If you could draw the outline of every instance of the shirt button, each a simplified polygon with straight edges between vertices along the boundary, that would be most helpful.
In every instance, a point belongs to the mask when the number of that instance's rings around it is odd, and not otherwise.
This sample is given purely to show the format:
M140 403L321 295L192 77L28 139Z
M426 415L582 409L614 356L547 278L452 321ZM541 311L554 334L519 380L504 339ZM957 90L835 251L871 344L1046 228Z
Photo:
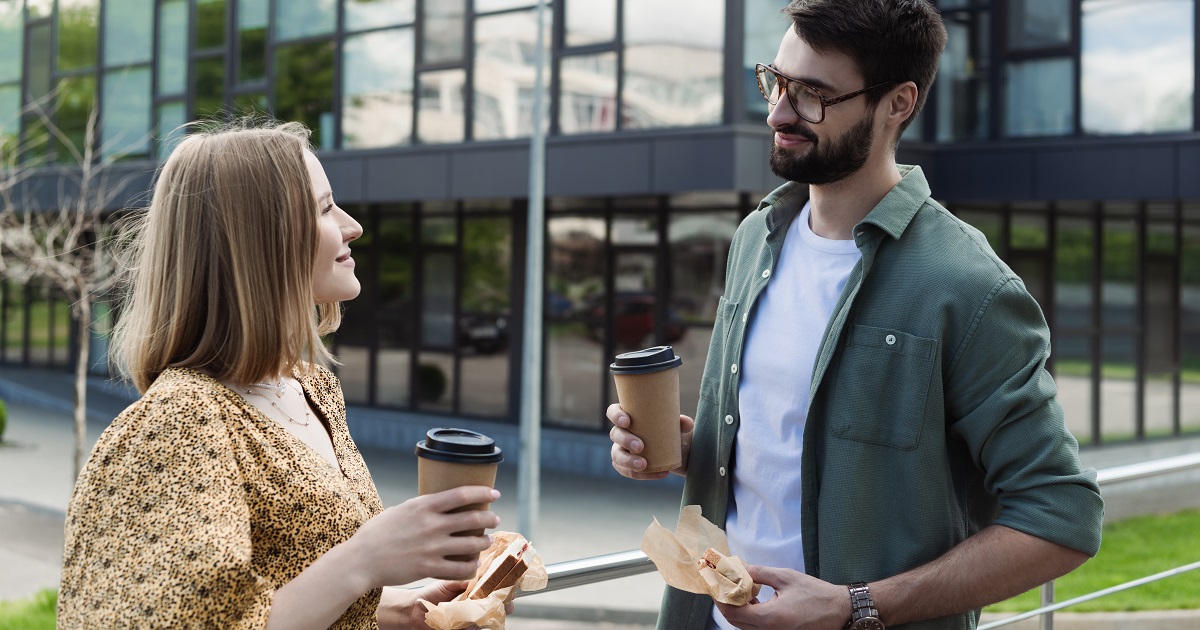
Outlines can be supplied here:
M770 274L770 269L766 269L762 272L762 276L764 279L769 278Z
M734 419L732 415L726 415L725 418L725 422L728 426L732 424Z
M863 236L864 232L865 231L858 231L857 233L856 231L856 236Z
M719 470L719 475L723 477L726 475L726 471L725 467L720 467Z
M732 374L736 374L738 370L737 366L736 364L732 364L730 369Z
M748 318L748 311L743 313L742 318L743 323L747 322Z
M896 339L895 335L891 334L888 334L885 338L885 342L889 345L893 345L896 343Z

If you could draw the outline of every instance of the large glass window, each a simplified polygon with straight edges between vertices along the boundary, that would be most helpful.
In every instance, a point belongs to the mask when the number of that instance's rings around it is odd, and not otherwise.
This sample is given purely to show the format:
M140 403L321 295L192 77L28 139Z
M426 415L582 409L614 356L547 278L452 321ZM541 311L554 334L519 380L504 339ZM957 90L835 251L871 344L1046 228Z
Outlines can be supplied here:
M599 428L601 420L601 394L608 375L604 372L603 323L607 314L604 301L605 255L605 220L597 216L553 217L548 220L548 236L546 316L545 413L555 424L586 428Z
M1093 369L1092 340L1094 336L1092 325L1095 306L1093 298L1093 275L1094 261L1097 254L1091 207L1087 204L1065 206L1060 204L1055 233L1055 277L1054 306L1055 328L1052 332L1052 355L1060 402L1063 406L1069 427L1080 442L1090 442L1092 438L1092 389Z
M109 0L105 3L104 24L104 64L108 67L149 62L152 55L154 9L154 0Z
M337 13L337 0L287 0L286 2L280 1L275 3L275 20L273 24L275 37L280 40L293 39L330 33L335 29Z
M565 43L568 47L588 45L609 42L615 40L616 22L616 0L566 0L565 5Z
M561 58L559 77L560 92L559 105L559 125L562 134L570 134L613 131L616 127L617 61L617 55L614 51L592 55L574 55Z
M352 243L354 257L359 266L360 293L356 298L345 303L341 325L334 336L336 356L341 364L336 368L346 402L354 404L370 404L371 354L372 341L376 334L375 276L379 269L375 244L377 229L360 206L345 209L363 226L363 234Z
M177 101L162 104L157 107L155 136L156 140L156 157L161 161L166 159L170 154L176 144L181 140L185 133L181 126L187 122L186 110L182 102Z
M22 16L22 0L0 0L0 84L18 81L22 74L23 44L24 23Z
M628 129L710 125L721 122L723 102L724 3L719 0L643 0L624 4L623 23L625 44L622 126ZM663 24L671 24L672 28L663 28Z
M379 268L376 314L379 351L376 359L377 381L376 404L393 407L407 407L410 403L410 383L413 342L414 302L414 283L412 257L415 245L411 206L384 206L380 210L377 256Z
M334 129L333 102L334 44L330 41L305 43L277 47L275 55L275 113L279 119L302 122L313 130L313 142L319 149L332 149Z
M0 153L16 143L19 132L21 105L21 92L19 83L18 84L0 85Z
M460 367L463 386L460 392L459 411L466 414L489 416L504 416L508 409L509 363L509 344L511 324L512 220L507 216L465 217L463 221L463 281L459 327Z
M1182 335L1180 346L1182 362L1180 410L1182 415L1181 424L1184 431L1193 432L1200 430L1200 204L1190 203L1183 206L1184 222L1181 258L1182 279L1180 312Z
M424 72L419 76L418 93L418 140L423 143L450 143L463 141L465 134L465 71L460 69Z
M744 0L744 27L742 75L744 98L748 117L756 123L763 123L768 113L768 104L758 88L754 72L756 64L761 63L768 64L773 62L784 34L790 26L790 20L780 12L788 4L787 0Z
M1143 416L1147 435L1152 436L1168 435L1173 431L1175 418L1173 377L1178 368L1177 354L1178 338L1176 322L1180 311L1176 297L1178 284L1175 219L1176 208L1174 203L1151 203L1146 205L1146 240L1144 249L1143 294L1142 315L1144 374Z
M159 95L173 95L185 93L187 84L188 45L187 38L179 35L188 32L189 17L187 0L161 0L159 12L158 47L157 56L157 91Z
M151 74L148 65L143 67L123 69L106 72L104 80L104 114L101 121L100 135L102 158L149 155L149 141L152 122L151 99Z
M344 49L344 77L342 113L342 143L345 148L375 147L407 144L411 137L413 113L413 96L412 91L414 59L413 28L402 28L375 32L347 38Z
M61 133L61 137L56 136L55 141L57 160L61 163L78 163L84 151L88 121L95 103L96 80L93 74L60 79L57 88L54 122Z
M1005 135L1012 137L1063 135L1072 134L1074 125L1074 69L1073 60L1069 58L1054 58L1010 63L1005 66Z
M1086 0L1082 6L1082 125L1085 133L1104 134L1120 134L1186 131L1192 128L1194 76L1194 2L1190 0Z
M988 133L988 105L989 101L988 76L990 66L988 36L990 25L990 14L986 11L949 13L944 19L948 34L948 42L941 58L935 85L937 104L937 140L942 141L985 139Z
M475 139L480 140L528 136L532 128L532 121L537 33L535 12L531 10L479 18L475 25L474 113L473 134ZM549 71L544 70L544 80L549 81ZM548 49L550 38L545 36L544 42ZM544 56L548 67L549 53Z
M464 57L466 0L440 0L436 2L425 2L423 9L423 45L421 62L428 63L459 62Z
M58 0L58 23L57 70L64 71L90 67L96 65L99 0Z
M415 16L415 0L345 0L345 29L350 30L361 30L413 23Z
M225 66L224 56L196 59L193 66L193 86L194 102L192 119L220 117L224 110L225 96L224 74Z
M237 3L238 9L238 32L239 44L238 81L243 82L257 81L265 78L268 11L268 0L241 0Z
M1130 439L1137 434L1135 397L1137 385L1136 370L1136 339L1135 332L1137 300L1136 279L1138 249L1134 204L1118 203L1105 203L1103 208L1102 293L1102 347L1101 426L1105 441Z
M196 12L197 18L196 48L203 49L223 46L225 41L226 9L226 0L197 0Z
M1063 46L1069 43L1071 38L1071 14L1072 0L1007 0L1007 44L1010 49L1031 49Z

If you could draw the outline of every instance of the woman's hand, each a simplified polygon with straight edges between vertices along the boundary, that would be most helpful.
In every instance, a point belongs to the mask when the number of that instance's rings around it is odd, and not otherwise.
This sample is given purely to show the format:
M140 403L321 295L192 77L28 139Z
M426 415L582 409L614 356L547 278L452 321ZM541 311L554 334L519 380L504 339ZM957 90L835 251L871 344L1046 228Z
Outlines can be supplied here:
M425 622L426 608L417 601L421 599L436 604L452 600L464 591L468 581L439 581L424 586L418 589L384 588L378 612L379 630L431 630ZM511 614L515 608L510 601L505 608L506 614Z
M423 578L462 579L474 575L478 565L478 560L456 561L445 558L454 555L475 555L487 549L491 542L489 536L452 536L456 532L492 528L499 526L499 517L491 511L479 510L451 513L454 509L473 504L487 504L499 498L500 492L485 486L464 486L442 492L417 497L385 510L367 522L344 544L351 549L355 568L366 580L366 591L373 587L406 584Z

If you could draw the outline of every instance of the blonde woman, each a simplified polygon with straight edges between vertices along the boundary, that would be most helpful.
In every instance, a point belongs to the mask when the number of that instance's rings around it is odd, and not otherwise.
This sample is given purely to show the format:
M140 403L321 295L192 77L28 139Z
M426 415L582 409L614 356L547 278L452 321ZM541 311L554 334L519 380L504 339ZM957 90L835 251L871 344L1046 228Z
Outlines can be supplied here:
M136 231L130 287L114 339L116 358L143 395L103 433L76 485L68 511L58 627L371 628L425 628L418 597L437 602L454 597L466 584L438 581L419 590L384 588L425 578L460 579L472 575L478 563L449 561L444 556L478 553L489 546L488 536L451 536L452 532L498 526L498 518L488 510L450 513L455 507L494 501L500 494L487 487L468 487L413 499L386 510L347 428L340 383L322 364L332 359L319 337L338 328L340 303L360 293L350 246L363 229L335 203L327 178L299 124L192 134L178 145L159 173L150 207Z

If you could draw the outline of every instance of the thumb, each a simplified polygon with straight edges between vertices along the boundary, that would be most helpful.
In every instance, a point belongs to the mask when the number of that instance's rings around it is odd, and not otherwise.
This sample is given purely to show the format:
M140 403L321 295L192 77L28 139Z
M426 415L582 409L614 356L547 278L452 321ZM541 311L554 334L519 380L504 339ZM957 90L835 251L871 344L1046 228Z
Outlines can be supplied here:
M694 419L688 416L680 414L680 424L681 432L686 434L692 432L694 428L695 423Z
M770 586L777 591L781 589L778 587L785 582L787 569L783 569L749 564L745 566L750 576L755 583Z

